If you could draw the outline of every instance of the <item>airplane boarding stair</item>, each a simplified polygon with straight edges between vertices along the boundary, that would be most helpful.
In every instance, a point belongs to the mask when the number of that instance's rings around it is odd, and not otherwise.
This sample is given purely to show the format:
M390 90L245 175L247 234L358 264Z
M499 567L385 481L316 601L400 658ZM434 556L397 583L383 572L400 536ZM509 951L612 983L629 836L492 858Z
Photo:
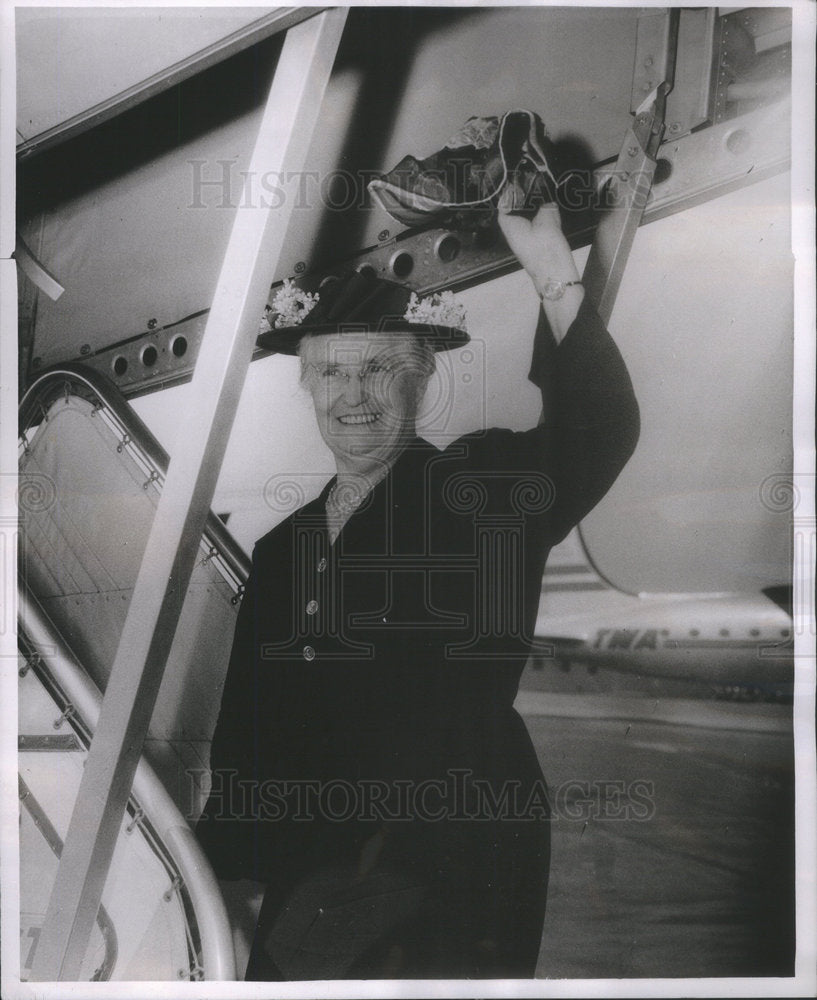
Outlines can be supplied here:
M21 970L29 969L107 679L167 465L167 457L130 408L100 377L69 366L43 375L31 387L21 403L20 476L21 548L19 727L21 822ZM217 882L190 829L204 802L209 750L237 609L250 561L211 515L151 724L81 979L233 979L232 937Z
M81 981L233 979L234 958L231 930L215 878L188 824L145 759L141 760L93 933L80 976ZM21 979L27 979L54 880L64 839L101 702L100 693L35 600L23 591L20 596L18 777L20 804Z

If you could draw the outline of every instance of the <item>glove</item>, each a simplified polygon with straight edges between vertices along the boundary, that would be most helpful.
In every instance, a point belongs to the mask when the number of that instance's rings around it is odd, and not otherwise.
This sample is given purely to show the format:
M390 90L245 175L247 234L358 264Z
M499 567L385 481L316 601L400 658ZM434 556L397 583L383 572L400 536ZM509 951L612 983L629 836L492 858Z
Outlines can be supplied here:
M440 151L421 161L410 155L405 157L388 173L370 182L368 187L375 201L397 220L408 226L444 225L456 229L486 228L494 223L501 194L503 212L532 216L542 204L555 200L557 183L548 161L554 151L539 115L526 110L506 112L502 117L471 117Z

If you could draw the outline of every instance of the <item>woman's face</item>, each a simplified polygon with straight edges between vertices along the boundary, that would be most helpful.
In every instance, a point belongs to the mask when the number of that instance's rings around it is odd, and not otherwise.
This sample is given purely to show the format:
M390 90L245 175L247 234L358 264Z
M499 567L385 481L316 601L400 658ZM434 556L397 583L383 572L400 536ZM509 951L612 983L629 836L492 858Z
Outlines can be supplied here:
M415 435L415 418L433 366L414 337L404 334L362 333L320 335L311 337L303 343L300 353L305 382L311 394L321 435L338 460L368 460L390 463Z

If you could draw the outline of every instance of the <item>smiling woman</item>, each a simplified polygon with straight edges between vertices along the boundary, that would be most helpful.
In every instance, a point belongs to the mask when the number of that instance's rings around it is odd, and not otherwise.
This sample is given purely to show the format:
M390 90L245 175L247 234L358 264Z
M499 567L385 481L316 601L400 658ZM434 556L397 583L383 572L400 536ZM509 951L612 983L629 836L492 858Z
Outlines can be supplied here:
M534 215L499 217L503 233L544 299L530 379L541 388L547 383L559 420L519 433L495 429L461 437L442 452L415 435L418 408L434 368L435 353L467 344L463 312L449 292L421 301L405 286L358 271L308 296L287 283L276 298L258 345L299 357L321 435L334 456L337 473L319 495L256 542L211 754L212 792L197 831L221 878L255 880L267 885L246 979L532 977L543 926L549 862L549 808L544 781L527 730L512 705L533 634L545 559L550 548L604 495L636 444L639 415L623 360L582 291L557 212L548 204Z
M303 381L310 390L320 433L336 459L337 478L326 503L330 539L332 543L353 511L358 508L370 491L387 473L401 452L414 437L417 412L434 366L431 349L410 333L375 333L355 336L312 335L303 339L299 348Z

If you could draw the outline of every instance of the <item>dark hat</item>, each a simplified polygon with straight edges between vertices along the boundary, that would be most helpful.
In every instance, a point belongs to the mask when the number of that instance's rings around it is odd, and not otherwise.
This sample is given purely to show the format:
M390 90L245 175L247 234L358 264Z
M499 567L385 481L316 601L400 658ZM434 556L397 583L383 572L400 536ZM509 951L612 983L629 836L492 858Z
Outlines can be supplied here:
M306 311L310 298L290 284L284 286L287 294L294 294L304 312L303 321L278 328L274 326L277 315L274 302L268 322L271 328L258 336L257 345L266 350L295 356L302 336L310 334L381 332L414 334L436 352L462 347L470 339L464 328L464 311L444 301L427 304L423 299L419 309L409 309L413 290L407 286L380 278L370 270L361 270L324 283L315 295L317 302ZM436 312L442 322L434 321ZM447 325L453 320L458 325Z

